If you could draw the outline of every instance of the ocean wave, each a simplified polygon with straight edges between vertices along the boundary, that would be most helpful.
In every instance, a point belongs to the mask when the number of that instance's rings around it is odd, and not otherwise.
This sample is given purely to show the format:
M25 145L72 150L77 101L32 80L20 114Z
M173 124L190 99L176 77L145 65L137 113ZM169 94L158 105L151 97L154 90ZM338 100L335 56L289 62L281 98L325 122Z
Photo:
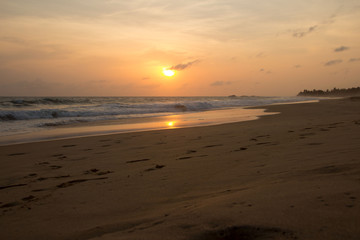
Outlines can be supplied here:
M59 98L53 97L35 98L28 97L24 98L4 98L0 99L0 106L11 107L25 107L37 105L62 105L81 104L89 104L91 103L91 99L87 98Z
M174 112L195 111L201 111L215 108L214 106L208 103L198 102L200 103L193 103L181 104L177 103L165 104L143 104L126 106L122 104L107 104L92 106L71 107L58 109L54 108L50 109L24 110L0 110L0 121L30 120L33 119L44 119L67 118L71 117L81 118L103 116L126 115L137 114L160 113Z
M26 100L10 98L1 100L2 103L6 102L10 102L15 104L24 105L23 107L0 107L0 121L32 120L37 119L51 119L74 118L86 120L87 118L102 117L102 118L119 116L119 118L134 115L140 116L146 114L173 113L195 111L202 111L233 107L256 106L277 103L292 102L306 100L310 98L301 98L297 97L287 98L276 97L278 98L262 97L242 96L240 97L200 97L178 98L174 97L164 98L124 98L54 98L30 98ZM38 104L42 103L43 105L31 108L24 107L27 104Z

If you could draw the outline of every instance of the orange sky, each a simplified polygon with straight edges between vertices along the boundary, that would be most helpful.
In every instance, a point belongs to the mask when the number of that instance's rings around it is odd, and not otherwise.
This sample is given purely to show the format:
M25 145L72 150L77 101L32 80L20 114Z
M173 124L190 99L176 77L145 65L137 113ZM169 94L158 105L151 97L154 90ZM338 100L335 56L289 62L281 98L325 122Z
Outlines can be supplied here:
M348 88L360 85L360 2L356 0L305 0L299 1L277 0L260 1L256 0L210 0L196 1L190 0L174 1L156 0L152 1L138 0L127 1L119 0L54 0L50 1L0 0L0 96L18 95L37 96L168 96L243 95L292 96L304 89ZM172 78L162 75L163 68L174 68L176 73Z

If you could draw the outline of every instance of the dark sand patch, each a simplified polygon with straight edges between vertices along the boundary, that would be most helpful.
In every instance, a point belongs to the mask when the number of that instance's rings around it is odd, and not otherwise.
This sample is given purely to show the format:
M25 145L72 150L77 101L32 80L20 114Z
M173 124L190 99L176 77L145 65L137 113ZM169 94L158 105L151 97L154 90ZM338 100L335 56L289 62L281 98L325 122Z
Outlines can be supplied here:
M313 142L315 143L309 143L306 145L322 145L324 143Z
M329 174L340 173L348 171L352 169L352 166L348 165L330 165L328 166L322 167L311 170L312 173L321 174Z
M296 235L292 231L285 230L278 228L272 228L252 226L234 226L223 229L205 232L191 239L193 240L250 240L271 239L297 239Z

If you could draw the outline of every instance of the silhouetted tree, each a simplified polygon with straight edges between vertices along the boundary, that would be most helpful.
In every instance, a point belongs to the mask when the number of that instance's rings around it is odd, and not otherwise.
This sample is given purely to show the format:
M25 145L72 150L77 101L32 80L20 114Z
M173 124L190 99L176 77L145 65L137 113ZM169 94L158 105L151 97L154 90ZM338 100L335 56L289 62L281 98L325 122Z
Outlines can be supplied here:
M343 89L333 88L332 90L328 90L328 88L326 91L313 89L314 90L306 90L306 89L301 92L298 93L298 96L307 96L326 97L336 97L355 96L360 96L360 87L355 87L351 88Z

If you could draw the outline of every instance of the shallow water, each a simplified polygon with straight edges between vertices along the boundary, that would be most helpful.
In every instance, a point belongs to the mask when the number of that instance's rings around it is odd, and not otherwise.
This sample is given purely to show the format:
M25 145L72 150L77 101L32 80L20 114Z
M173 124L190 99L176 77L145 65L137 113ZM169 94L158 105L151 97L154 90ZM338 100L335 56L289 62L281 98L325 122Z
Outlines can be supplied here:
M52 98L30 97L0 97L0 144L14 143L38 140L112 133L138 131L217 124L231 122L251 120L264 113L260 110L249 110L242 107L306 101L314 100L313 98L295 97L252 97L244 96L242 97L72 97Z

